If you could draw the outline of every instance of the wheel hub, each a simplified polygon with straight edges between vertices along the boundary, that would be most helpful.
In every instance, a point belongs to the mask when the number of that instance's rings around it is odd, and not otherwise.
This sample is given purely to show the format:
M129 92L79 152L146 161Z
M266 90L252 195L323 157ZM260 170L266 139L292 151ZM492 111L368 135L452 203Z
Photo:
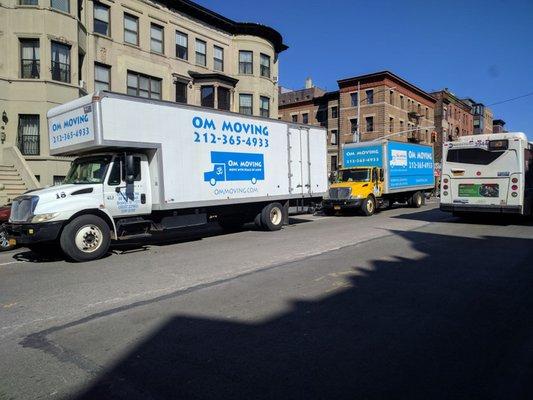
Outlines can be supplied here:
M102 240L103 236L102 232L97 226L93 225L87 225L80 228L77 233L75 238L75 242L78 249L84 252L88 253L96 251L102 244Z
M275 225L279 225L281 223L282 215L282 211L277 208L272 208L270 212L270 218L271 222Z

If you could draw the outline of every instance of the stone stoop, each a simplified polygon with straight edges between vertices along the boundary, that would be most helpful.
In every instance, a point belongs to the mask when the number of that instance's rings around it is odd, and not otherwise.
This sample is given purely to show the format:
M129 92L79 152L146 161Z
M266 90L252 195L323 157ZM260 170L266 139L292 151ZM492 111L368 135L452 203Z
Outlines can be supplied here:
M20 174L17 170L14 165L0 164L0 205L4 205L11 202L14 198L22 194L28 190L27 186Z

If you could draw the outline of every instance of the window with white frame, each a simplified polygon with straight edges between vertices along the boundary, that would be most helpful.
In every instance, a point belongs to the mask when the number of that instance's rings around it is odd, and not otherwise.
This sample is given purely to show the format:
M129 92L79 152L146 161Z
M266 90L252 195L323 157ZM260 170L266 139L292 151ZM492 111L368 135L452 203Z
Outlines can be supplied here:
M240 94L239 97L239 113L247 115L253 115L253 96L250 94Z
M206 66L206 42L202 40L198 39L196 39L195 49L196 55L196 64L202 66Z
M131 71L128 71L127 76L127 94L145 98L157 99L161 99L161 79Z
M124 13L124 42L135 45L138 45L139 23L138 18L132 15Z
M253 52L249 51L239 51L239 73L242 74L253 74Z
M162 26L152 23L151 22L150 31L150 47L151 51L162 54L164 53L164 29Z
M176 57L184 60L188 60L188 35L182 32L178 31L176 31Z
M214 64L214 70L219 71L224 71L224 49L218 46L214 46L214 52L213 56Z

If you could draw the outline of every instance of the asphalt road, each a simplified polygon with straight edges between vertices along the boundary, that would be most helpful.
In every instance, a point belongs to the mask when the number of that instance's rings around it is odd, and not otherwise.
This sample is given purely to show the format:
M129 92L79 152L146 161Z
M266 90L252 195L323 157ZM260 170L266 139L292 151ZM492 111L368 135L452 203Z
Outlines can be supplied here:
M21 249L0 255L0 399L260 399L416 399L528 399L533 398L533 222L490 218L473 221L458 220L430 205L418 210L398 208L370 217L299 217L280 232L268 233L251 229L225 235L214 225L202 231L183 233L164 245L118 247L109 257L92 263L74 264L59 260L35 259L31 252Z

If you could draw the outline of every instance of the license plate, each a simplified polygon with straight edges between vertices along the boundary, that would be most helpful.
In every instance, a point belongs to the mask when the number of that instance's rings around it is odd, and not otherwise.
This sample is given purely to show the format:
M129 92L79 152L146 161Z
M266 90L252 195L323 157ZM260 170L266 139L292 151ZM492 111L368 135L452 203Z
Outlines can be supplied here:
M334 208L334 210L341 210L341 206L335 205Z
M16 240L14 239L9 239L8 242L9 242L9 246L15 246L16 244Z

